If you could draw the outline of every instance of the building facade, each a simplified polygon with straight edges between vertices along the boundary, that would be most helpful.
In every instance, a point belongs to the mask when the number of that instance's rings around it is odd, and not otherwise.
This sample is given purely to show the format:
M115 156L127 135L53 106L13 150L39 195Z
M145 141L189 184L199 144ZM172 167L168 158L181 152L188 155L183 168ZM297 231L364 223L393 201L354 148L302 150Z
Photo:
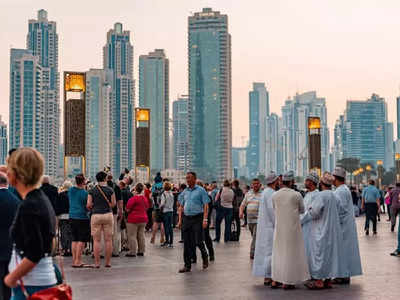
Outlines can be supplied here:
M321 165L322 171L330 170L329 161L329 130L327 124L327 114L325 98L317 97L315 90L301 94L297 94L291 99L286 100L285 104L282 108L282 120L283 156L282 160L283 164L283 171L291 170L295 171L296 176L303 177L308 173L308 117L319 117L321 121Z
M112 106L114 98L113 95L113 74L111 70L95 69L90 69L86 74L86 130L85 134L86 142L86 175L92 179L94 179L97 172L101 170L105 167L111 167L112 157L112 150L113 146L112 141Z
M2 121L1 115L0 117L0 165L4 165L6 164L6 160L8 153L8 144L7 127L6 123Z
M249 143L247 155L247 160L249 175L252 179L260 175L266 175L266 145L267 141L266 124L266 120L269 115L269 94L264 83L253 83L253 90L249 92Z
M232 112L231 89L231 37L228 30L228 16L209 8L205 8L200 12L195 13L188 18L188 55L189 101L188 105L189 123L189 148L191 169L197 172L200 178L207 180L219 180L232 177L232 161L231 157L232 135Z
M29 147L36 148L45 158L45 105L42 90L42 69L40 65L38 56L34 56L30 50L20 49L11 49L10 56L10 86L9 115L10 135L9 142L10 148Z
M334 147L337 152L337 159L348 158L359 158L361 163L368 163L376 166L377 160L382 160L386 169L391 168L394 164L393 125L387 121L387 105L384 99L373 93L371 97L365 101L347 100L345 113L336 121L335 130L335 143Z
M173 141L174 157L175 169L184 171L186 173L189 169L189 156L188 149L189 145L188 134L188 96L180 96L177 100L173 102Z
M112 85L114 98L111 109L112 115L112 163L111 167L113 175L116 176L125 168L132 169L134 166L134 84L133 73L133 47L130 40L130 31L123 30L122 23L116 23L113 29L108 31L106 44L103 48L103 69L109 69L112 71L113 79Z
M139 58L139 106L145 108L150 108L151 121L150 128L150 168L154 171L160 171L169 167L169 157L170 153L169 136L169 62L163 49L157 49L153 52L151 52L147 55L141 55Z
M31 51L34 57L38 57L38 64L40 65L42 74L41 79L41 94L43 106L44 118L44 151L42 152L45 160L46 172L49 176L57 177L59 160L58 149L60 142L60 115L59 92L58 46L58 38L56 22L48 20L47 10L38 10L38 16L37 20L29 20L29 28L27 36L27 49Z

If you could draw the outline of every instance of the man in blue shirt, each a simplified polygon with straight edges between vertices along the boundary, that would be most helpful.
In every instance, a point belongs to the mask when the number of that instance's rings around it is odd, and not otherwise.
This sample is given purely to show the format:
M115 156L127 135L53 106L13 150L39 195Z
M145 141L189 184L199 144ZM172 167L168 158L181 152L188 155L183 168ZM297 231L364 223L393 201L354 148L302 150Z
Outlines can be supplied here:
M380 203L380 195L379 190L375 187L375 183L372 179L368 181L369 185L363 189L362 194L362 210L365 209L366 215L365 227L365 231L366 235L369 235L369 221L371 220L373 223L373 235L377 234L377 214L379 209Z
M196 184L196 173L192 172L187 172L186 179L188 186L181 194L178 200L181 206L179 210L179 220L178 224L179 228L182 228L184 244L184 262L185 266L178 271L181 273L191 272L191 262L192 256L197 247L200 249L203 261L203 269L208 268L208 257L203 238L203 229L207 227L208 221L208 204L210 200L207 193L204 189Z

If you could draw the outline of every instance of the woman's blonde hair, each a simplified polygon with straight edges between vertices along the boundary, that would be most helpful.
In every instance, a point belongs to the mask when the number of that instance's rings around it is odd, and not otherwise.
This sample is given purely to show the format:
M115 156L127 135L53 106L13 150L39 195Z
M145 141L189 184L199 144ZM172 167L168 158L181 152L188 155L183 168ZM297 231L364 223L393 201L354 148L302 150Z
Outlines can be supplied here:
M164 190L166 191L170 191L171 189L171 184L167 181L165 182L164 183Z
M71 181L67 180L66 180L61 187L61 191L68 191L72 186L72 185Z
M26 147L17 149L9 158L7 163L9 168L14 174L17 180L23 184L27 186L34 187L39 185L44 171L44 161L42 155L36 150L32 148Z

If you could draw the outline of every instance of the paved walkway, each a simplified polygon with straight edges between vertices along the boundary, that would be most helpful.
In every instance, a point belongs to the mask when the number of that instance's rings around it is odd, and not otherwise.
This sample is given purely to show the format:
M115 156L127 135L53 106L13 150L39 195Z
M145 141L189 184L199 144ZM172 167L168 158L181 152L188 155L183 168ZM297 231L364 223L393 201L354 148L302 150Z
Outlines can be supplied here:
M113 267L109 269L71 269L71 259L65 260L68 281L72 285L75 300L95 299L100 300L119 299L117 300L133 299L137 300L142 299L230 299L305 299L309 300L318 299L361 299L365 300L374 299L399 299L400 293L400 259L388 255L395 249L397 233L391 233L389 223L385 222L386 216L382 214L382 222L378 224L378 236L364 236L362 229L364 217L358 218L359 239L364 275L352 279L352 285L345 287L335 286L332 290L310 291L302 287L293 291L273 290L263 286L263 278L254 278L251 274L252 265L249 259L249 251L250 235L248 230L243 230L240 243L216 244L216 261L205 271L201 270L201 260L199 255L199 265L192 267L192 273L184 274L178 274L178 270L182 265L182 244L176 243L175 249L163 249L158 246L149 244L149 236L146 236L146 256L139 258L116 258L112 260ZM85 256L86 262L91 263L92 259ZM175 230L175 237L180 236L179 232Z

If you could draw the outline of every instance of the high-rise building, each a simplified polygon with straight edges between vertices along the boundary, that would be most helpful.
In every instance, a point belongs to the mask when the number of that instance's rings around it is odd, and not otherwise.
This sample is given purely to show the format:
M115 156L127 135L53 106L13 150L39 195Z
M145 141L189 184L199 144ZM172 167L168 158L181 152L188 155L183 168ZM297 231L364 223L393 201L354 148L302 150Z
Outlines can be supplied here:
M273 171L279 174L283 173L282 155L283 151L282 140L282 133L281 135L282 127L282 120L277 114L273 113L266 118L266 144L265 153L261 154L265 156L266 165L265 174L267 174L272 171Z
M111 154L113 145L111 141L112 137L112 115L113 93L113 74L111 70L95 69L90 69L86 74L86 150L86 175L93 179L98 171L107 166L111 166L112 157Z
M1 116L0 117L0 165L4 165L6 163L6 159L8 154L8 145L7 130L7 126L5 122L3 122Z
M384 99L373 93L371 98L364 101L359 101L351 100L347 101L345 114L336 121L335 132L335 148L338 153L338 158L359 158L361 163L368 163L374 165L381 159L384 163L384 167L389 169L394 165L393 150L393 124L387 122L387 105Z
M294 170L297 176L304 177L308 172L308 117L319 117L321 121L321 167L323 172L330 168L329 163L329 131L327 125L327 111L325 103L325 98L318 98L315 91L312 91L301 94L297 94L291 99L286 100L285 104L282 108L282 112L283 164L283 171Z
M231 157L232 135L232 112L231 89L231 37L228 31L228 16L209 8L205 8L200 12L195 13L188 18L188 55L189 101L188 105L189 119L189 148L191 169L198 173L200 178L206 180L232 178L232 161Z
M134 166L134 84L133 75L133 47L130 41L130 31L124 31L121 23L115 23L114 28L108 31L107 36L107 42L103 49L103 69L111 69L113 74L113 80L112 84L113 90L114 100L112 104L112 124L113 128L112 135L112 171L115 177L125 168L132 169Z
M234 178L238 179L242 177L249 178L247 162L247 147L232 147L232 164L233 168Z
M157 49L153 52L151 52L147 55L141 55L139 58L139 106L145 108L150 108L151 121L150 130L150 168L154 171L160 171L169 168L169 80L169 61L166 57L165 53L163 49Z
M11 49L10 56L10 84L9 119L10 133L9 142L10 148L29 147L34 147L46 158L45 147L46 140L45 133L45 102L43 97L42 82L42 68L39 63L39 57L33 55L31 50L19 49Z
M60 124L59 89L58 49L58 36L56 28L56 22L48 20L47 10L38 10L38 16L37 20L29 20L29 28L27 36L27 49L31 51L34 56L38 57L38 64L40 65L42 74L41 79L41 94L43 106L44 118L44 149L43 153L46 169L46 173L52 177L56 177L58 172L59 158L58 146L60 143Z
M189 163L188 146L189 142L188 137L188 96L180 96L177 100L173 102L173 136L175 169L180 170L186 172L188 171Z
M252 178L256 177L261 174L266 175L266 141L267 137L266 128L266 120L269 115L269 95L264 83L253 83L253 90L249 92L249 143L247 155L247 163L249 171L249 176Z
M397 139L400 140L400 96L396 98L396 104L397 120Z

